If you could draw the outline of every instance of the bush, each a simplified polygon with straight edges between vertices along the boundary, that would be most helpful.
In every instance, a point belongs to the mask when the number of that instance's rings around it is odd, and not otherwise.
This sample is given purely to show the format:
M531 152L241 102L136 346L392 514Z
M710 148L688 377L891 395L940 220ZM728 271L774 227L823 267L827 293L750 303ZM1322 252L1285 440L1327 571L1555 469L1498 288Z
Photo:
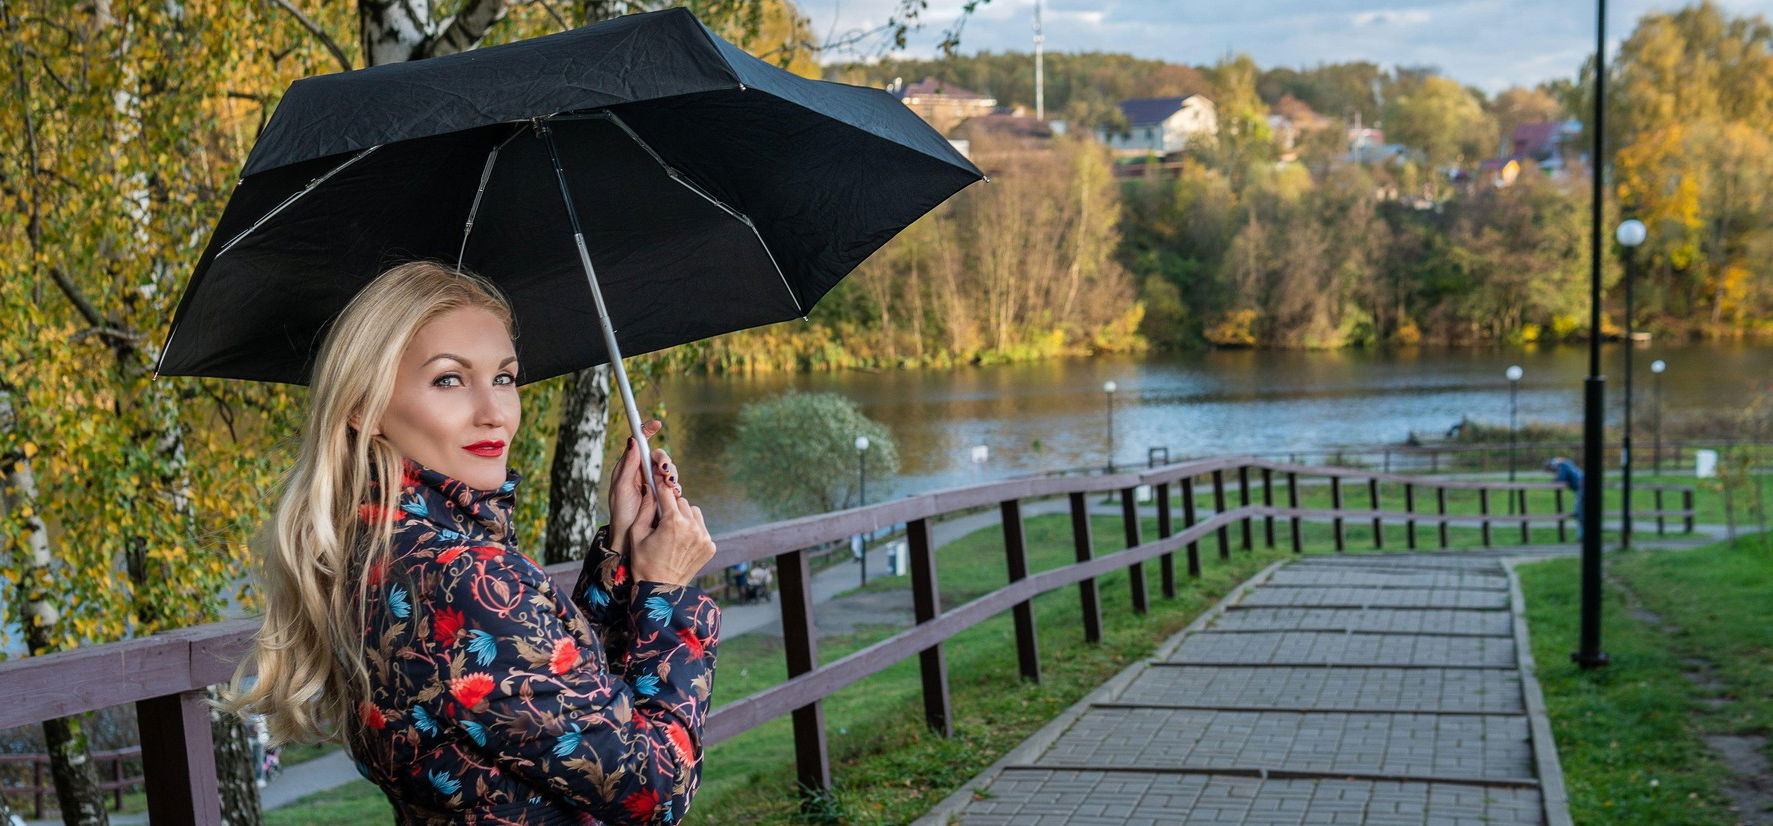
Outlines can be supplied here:
M793 391L771 399L750 403L741 410L729 465L750 498L774 518L782 519L859 505L857 436L866 436L870 443L864 457L871 501L880 501L900 466L895 444L886 426L864 416L854 402L833 392L808 394Z

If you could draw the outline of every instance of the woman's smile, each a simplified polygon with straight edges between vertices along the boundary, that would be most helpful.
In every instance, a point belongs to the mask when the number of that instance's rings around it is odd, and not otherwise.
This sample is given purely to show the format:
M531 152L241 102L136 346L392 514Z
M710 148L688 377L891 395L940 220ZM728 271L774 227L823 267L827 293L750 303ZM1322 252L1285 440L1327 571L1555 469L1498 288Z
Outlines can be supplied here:
M503 455L505 447L504 441L484 441L465 446L463 449L478 456L492 458L497 458Z

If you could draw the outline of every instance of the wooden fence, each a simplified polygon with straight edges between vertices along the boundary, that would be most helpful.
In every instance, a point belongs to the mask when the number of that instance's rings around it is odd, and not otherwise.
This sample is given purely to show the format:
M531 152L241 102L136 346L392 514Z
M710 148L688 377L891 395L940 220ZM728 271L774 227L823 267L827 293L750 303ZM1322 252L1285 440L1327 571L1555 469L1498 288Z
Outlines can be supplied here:
M1096 578L1119 569L1128 569L1132 609L1143 614L1149 604L1144 562L1158 560L1160 592L1167 598L1177 594L1177 553L1183 554L1183 577L1201 575L1201 543L1212 540L1221 559L1231 557L1233 541L1244 551L1252 550L1258 520L1264 545L1275 547L1277 523L1284 522L1292 552L1302 551L1302 520L1329 521L1336 550L1344 550L1347 520L1370 520L1375 547L1384 547L1384 523L1403 524L1407 549L1422 545L1419 529L1433 528L1435 547L1448 546L1450 524L1478 524L1488 545L1495 526L1517 526L1525 543L1532 523L1557 523L1559 540L1565 539L1564 490L1554 483L1436 479L1359 469L1300 465L1234 455L1117 474L1020 479L922 494L864 507L760 526L717 537L718 550L703 575L743 562L774 559L789 679L713 711L702 734L709 746L784 716L791 716L799 784L806 789L830 788L831 774L821 701L835 692L914 655L920 661L925 722L943 736L952 733L952 710L942 643L951 637L1006 610L1013 613L1021 675L1038 682L1041 672L1032 599L1061 588L1077 585L1086 641L1102 639ZM128 703L136 705L150 818L159 823L218 824L220 819L205 687L227 681L244 654L259 620L245 618L0 664L0 680L9 701L0 705L0 729ZM819 667L807 548L900 524L906 530L915 626ZM930 525L934 518L979 507L997 507L1002 515L1007 586L961 605L942 607ZM1061 568L1030 572L1021 507L1033 499L1067 497L1077 561ZM1124 523L1123 550L1098 555L1092 535L1088 501L1092 494L1117 494ZM1654 493L1657 507L1636 516L1694 524L1692 487L1637 485ZM1156 503L1157 538L1142 537L1137 492L1148 485ZM1447 491L1477 491L1479 514L1448 513ZM1301 508L1301 487L1328 483L1330 508ZM1553 509L1528 514L1526 491L1556 490ZM564 590L575 584L579 562L547 569ZM1381 484L1403 486L1402 510L1380 499ZM1353 506L1344 495L1347 488L1366 488L1366 507ZM1519 506L1512 514L1495 511L1492 492ZM1210 486L1212 514L1203 516L1198 505ZM1680 494L1680 508L1662 509L1667 492Z

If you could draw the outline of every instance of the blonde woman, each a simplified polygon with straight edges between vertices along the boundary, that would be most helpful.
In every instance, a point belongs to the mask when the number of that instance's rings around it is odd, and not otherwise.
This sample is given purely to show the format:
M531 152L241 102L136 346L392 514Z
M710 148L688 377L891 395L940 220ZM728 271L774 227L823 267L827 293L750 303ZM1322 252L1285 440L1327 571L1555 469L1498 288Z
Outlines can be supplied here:
M510 519L520 477L505 461L521 420L512 312L499 290L483 279L426 261L395 267L372 280L345 308L326 336L312 374L306 430L272 519L259 542L265 621L223 707L232 712L265 714L273 743L331 741L346 744L360 772L385 792L400 824L680 823L700 780L701 730L712 692L720 611L690 580L715 551L700 510L683 498L675 466L655 450L663 507L648 494L633 438L612 476L611 525L601 529L571 595L560 594L543 570L516 546ZM257 680L242 692L242 676L256 662Z

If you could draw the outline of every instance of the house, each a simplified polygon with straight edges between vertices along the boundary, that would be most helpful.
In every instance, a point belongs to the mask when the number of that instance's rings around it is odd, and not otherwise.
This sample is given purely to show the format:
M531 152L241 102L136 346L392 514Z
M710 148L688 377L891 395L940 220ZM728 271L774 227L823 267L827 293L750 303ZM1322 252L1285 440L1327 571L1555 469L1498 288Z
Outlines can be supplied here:
M1382 130L1369 127L1355 127L1347 129L1348 160L1355 163L1384 163L1404 159L1407 149L1400 144L1386 144Z
M1510 138L1510 144L1506 149L1508 158L1537 163L1542 170L1553 175L1561 174L1566 166L1565 150L1570 141L1581 133L1583 124L1578 120L1523 123L1516 126Z
M1271 107L1267 120L1283 153L1291 152L1295 148L1301 133L1331 126L1331 121L1315 112L1309 105L1289 94L1285 94Z
M986 95L930 77L907 85L899 77L886 89L915 112L939 132L945 134L955 126L966 119L991 113L996 106L996 100Z
M1127 123L1127 131L1121 132L1108 128L1098 129L1098 138L1118 155L1167 155L1182 151L1191 140L1212 139L1217 133L1216 106L1202 95L1187 95L1179 97L1147 98L1121 101L1119 107Z

